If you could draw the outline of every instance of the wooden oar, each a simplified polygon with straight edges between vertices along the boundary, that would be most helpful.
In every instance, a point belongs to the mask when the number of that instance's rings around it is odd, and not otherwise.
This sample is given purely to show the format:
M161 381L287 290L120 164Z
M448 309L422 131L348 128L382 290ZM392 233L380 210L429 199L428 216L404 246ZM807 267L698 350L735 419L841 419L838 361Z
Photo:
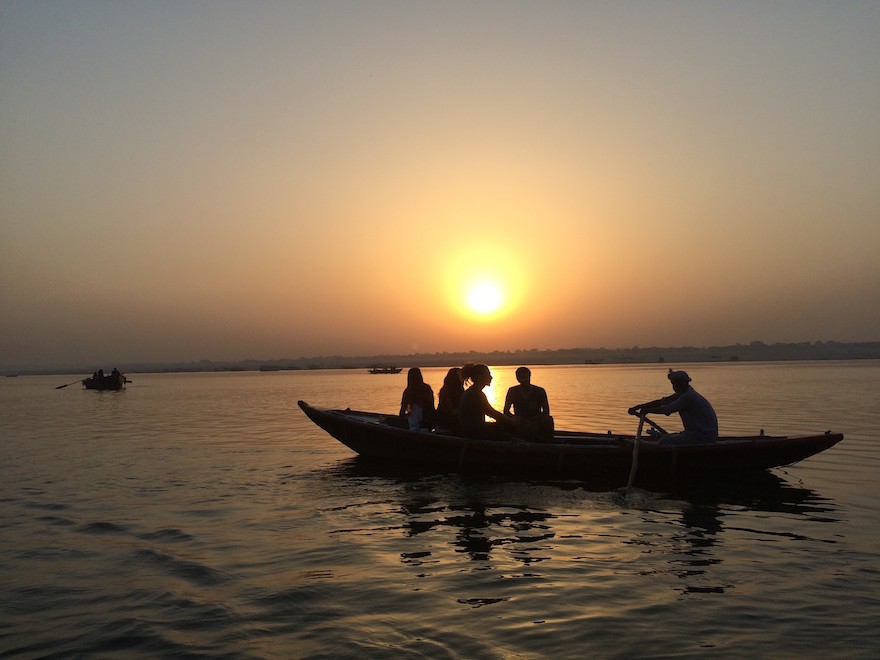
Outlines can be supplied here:
M638 428L634 441L633 457L630 474L626 488L629 489L633 484L638 464L638 456L640 440L644 424L646 420L645 414L640 412Z
M658 424L651 420L646 417L647 413L645 413L641 410L629 413L635 416L643 415L646 422L655 429L662 434L668 434L668 432Z
M83 382L82 381L82 379L79 379L79 380L66 384L59 386L58 386L54 389L62 389L74 384Z
M659 425L645 416L644 419L647 423L659 432L663 434L668 434L668 431L667 431Z

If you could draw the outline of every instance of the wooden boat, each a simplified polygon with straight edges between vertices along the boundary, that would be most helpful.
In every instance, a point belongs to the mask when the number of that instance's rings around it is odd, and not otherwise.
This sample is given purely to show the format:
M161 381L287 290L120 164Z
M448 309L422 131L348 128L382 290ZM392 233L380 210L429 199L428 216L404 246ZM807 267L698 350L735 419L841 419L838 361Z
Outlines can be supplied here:
M371 412L315 408L300 400L297 404L317 426L363 457L408 467L491 473L516 473L586 479L602 478L615 485L625 484L633 464L635 436L569 431L556 431L551 442L533 442L517 439L509 441L470 439L444 431L412 431L392 425L395 416ZM690 446L661 446L655 437L641 437L639 444L635 483L736 472L764 470L795 463L832 447L843 439L843 435L827 431L822 434L803 436L733 436L720 438L717 442Z
M391 366L377 366L369 369L369 373L374 374L396 374L401 372L402 368Z
M104 375L101 371L90 377L82 380L82 384L86 389L97 390L109 390L118 391L124 389L127 380L124 375L117 371L115 371L108 375Z

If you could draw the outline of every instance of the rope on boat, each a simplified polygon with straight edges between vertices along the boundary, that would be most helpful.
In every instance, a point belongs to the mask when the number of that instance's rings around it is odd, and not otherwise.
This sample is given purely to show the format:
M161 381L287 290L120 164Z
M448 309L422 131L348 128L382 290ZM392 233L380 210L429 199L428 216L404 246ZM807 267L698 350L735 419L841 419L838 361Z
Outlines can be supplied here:
M637 469L638 463L638 456L640 441L645 420L645 414L640 412L637 432L634 441L632 464L626 489L628 489L632 487Z
M565 453L566 449L563 445L559 452L556 469L557 474L561 473L563 460Z
M465 456L467 447L468 447L469 441L468 439L465 439L462 445L458 462L457 470L461 470Z

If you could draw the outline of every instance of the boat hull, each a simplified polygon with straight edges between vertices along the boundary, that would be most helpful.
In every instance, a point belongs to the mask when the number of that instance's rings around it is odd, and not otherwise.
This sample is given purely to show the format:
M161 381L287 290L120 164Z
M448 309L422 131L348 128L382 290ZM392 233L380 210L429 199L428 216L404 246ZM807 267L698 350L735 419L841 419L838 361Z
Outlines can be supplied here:
M389 425L387 415L358 411L317 409L300 400L297 404L316 425L361 456L402 466L485 473L518 473L588 479L601 477L613 482L626 482L633 463L635 436L558 431L553 442L501 441L470 439L440 432L414 431ZM677 479L686 477L760 470L792 464L832 447L843 439L843 435L828 432L819 435L792 437L725 437L715 443L691 446L660 446L656 440L641 439L637 453L637 482L658 479Z
M82 380L82 384L85 389L107 391L118 391L125 388L126 379L124 375L120 374L116 375L111 375L91 377Z

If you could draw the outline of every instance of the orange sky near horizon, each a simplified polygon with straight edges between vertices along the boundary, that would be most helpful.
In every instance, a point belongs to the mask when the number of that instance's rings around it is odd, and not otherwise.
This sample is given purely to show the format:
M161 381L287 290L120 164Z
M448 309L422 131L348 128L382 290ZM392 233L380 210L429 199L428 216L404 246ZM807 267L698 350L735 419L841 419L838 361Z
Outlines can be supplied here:
M880 5L859 2L701 3L443 3L265 3L110 4L88 1L65 5L9 0L0 7L0 305L5 310L0 338L0 370L132 363L591 347L718 345L763 341L880 340L880 123ZM478 315L466 303L475 278L495 280L503 302L495 313Z

